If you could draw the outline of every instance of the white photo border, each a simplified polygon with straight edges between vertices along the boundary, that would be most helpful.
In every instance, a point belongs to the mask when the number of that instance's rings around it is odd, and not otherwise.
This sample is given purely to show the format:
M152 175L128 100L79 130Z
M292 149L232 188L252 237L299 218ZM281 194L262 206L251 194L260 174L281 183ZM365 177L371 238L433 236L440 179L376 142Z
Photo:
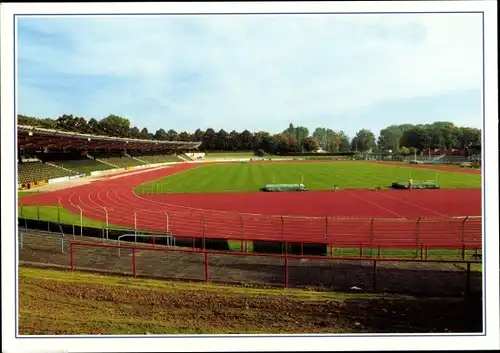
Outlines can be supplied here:
M497 69L498 65L497 48L497 1L415 1L357 2L316 2L174 3L18 3L1 4L1 137L2 233L2 339L3 351L51 351L60 350L93 352L146 351L264 351L357 350L396 350L408 348L421 350L458 349L489 349L500 348L499 337L499 283L498 164L498 84ZM20 16L57 16L75 14L109 15L166 14L296 13L427 13L474 12L483 17L483 218L483 273L484 307L484 334L412 335L406 334L352 335L241 335L119 336L17 336L17 249L16 224L17 211L16 168L16 98L15 33L16 19Z

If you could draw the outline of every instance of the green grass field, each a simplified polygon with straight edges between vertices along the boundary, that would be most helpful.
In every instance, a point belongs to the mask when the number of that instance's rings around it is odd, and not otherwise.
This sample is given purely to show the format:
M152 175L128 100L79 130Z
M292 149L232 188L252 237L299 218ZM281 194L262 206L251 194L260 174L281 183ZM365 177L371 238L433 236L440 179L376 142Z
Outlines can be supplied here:
M28 196L38 194L41 192L37 191L30 191L18 190L17 192L18 198L23 198L21 197Z
M370 188L374 187L389 188L394 181L407 181L410 175L414 181L429 181L438 179L441 188L481 188L481 175L413 168L402 165L380 165L369 163L346 161L337 161L330 163L288 163L284 162L216 164L203 166L138 186L134 191L139 194L156 193L190 193L223 192L242 192L257 191L266 184L279 183L299 183L303 181L309 190L331 190L335 184L344 189L351 188Z
M104 229L106 226L105 222L94 220L86 217L82 217L83 222L81 222L80 215L67 210L63 207L51 206L23 206L18 208L18 216L21 218L29 219L52 222L63 224L79 226L81 223L85 227L91 227ZM130 229L126 227L110 224L108 224L108 228L119 229Z

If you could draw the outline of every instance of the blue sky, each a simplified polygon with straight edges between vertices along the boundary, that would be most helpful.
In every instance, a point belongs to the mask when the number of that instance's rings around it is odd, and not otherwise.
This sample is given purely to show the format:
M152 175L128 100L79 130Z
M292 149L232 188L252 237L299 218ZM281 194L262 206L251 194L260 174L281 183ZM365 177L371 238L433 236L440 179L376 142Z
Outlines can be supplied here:
M281 132L290 122L313 129L318 126L344 131L352 137L360 128L369 128L377 135L380 129L391 124L430 122L446 120L461 126L481 127L482 48L481 16L477 14L415 14L411 15L320 15L166 16L19 18L18 23L18 113L33 116L55 118L65 113L99 119L113 113L125 117L134 125L155 132L158 128L193 131L197 128Z

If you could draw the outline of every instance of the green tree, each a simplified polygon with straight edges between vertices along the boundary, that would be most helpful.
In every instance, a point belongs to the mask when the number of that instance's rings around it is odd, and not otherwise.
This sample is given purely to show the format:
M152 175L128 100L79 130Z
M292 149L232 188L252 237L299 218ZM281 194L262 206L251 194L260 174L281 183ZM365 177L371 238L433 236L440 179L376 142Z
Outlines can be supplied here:
M133 138L139 138L140 136L140 132L139 128L134 126L134 127L130 129L130 137Z
M167 140L167 134L164 129L160 128L155 132L154 137L155 140Z
M178 134L175 130L171 129L170 128L166 134L166 139L169 141L174 141L179 140L179 136Z
M140 133L138 138L143 139L149 139L149 133L147 128L143 128Z
M322 149L327 150L328 142L328 140L327 129L322 127L317 127L314 131L312 136L315 137L318 143L318 144Z
M375 142L375 137L371 130L365 129L360 129L355 136L352 141L351 146L355 151L365 152L370 150L375 147L376 143Z
M101 128L106 134L107 136L126 137L130 136L130 122L128 119L112 114L101 120L100 119L99 124Z
M303 137L301 144L302 150L308 152L313 152L317 150L318 150L319 145L315 137L313 136L306 136L308 137Z
M386 152L390 150L397 151L399 147L400 140L403 134L403 131L400 126L392 125L381 130L377 142L377 146L381 152Z

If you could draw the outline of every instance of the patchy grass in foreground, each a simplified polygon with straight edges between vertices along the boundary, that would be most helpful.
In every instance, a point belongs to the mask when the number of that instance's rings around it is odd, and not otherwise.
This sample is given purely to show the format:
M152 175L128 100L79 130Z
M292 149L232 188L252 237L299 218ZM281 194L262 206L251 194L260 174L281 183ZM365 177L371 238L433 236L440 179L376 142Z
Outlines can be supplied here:
M171 334L272 333L353 333L383 332L390 333L413 332L479 332L482 328L481 301L477 299L443 298L420 298L394 295L346 294L300 290L259 289L126 278L20 267L19 272L19 330L21 335L41 334Z

